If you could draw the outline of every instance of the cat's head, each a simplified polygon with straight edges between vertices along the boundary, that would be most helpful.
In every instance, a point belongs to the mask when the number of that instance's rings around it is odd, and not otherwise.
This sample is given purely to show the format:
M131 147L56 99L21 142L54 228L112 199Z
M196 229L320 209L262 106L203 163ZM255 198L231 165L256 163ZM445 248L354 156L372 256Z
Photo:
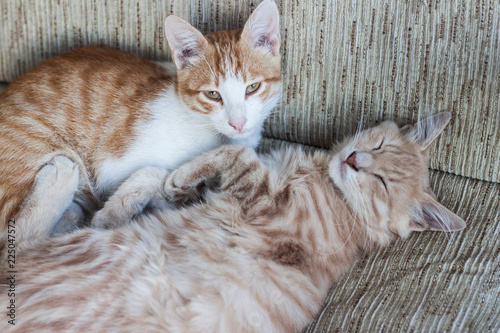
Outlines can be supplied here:
M404 237L408 236L411 231L436 230L441 231L453 231L462 229L466 226L463 220L438 202L429 185L429 147L444 129L450 119L450 113L443 112L427 118L414 125L410 125L400 128L393 122L386 121L375 127L362 131L344 143L341 150L335 154L329 166L329 173L335 184L342 192L348 203L367 225L374 240L383 244L390 240L392 233Z
M260 131L263 123L278 100L281 89L279 12L274 1L266 0L257 7L246 23L242 31L218 31L204 36L187 22L173 15L169 15L165 22L166 34L177 69L177 89L185 104L194 111L207 114L216 130L232 139L244 139L256 131Z

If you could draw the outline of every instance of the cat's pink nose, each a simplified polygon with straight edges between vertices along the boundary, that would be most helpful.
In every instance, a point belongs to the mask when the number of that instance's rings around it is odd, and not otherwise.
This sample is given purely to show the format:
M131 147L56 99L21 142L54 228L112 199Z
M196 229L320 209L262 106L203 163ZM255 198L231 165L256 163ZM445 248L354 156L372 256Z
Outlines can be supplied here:
M239 132L243 132L242 131L247 120L245 118L244 120L234 121L229 121L229 125L235 129Z
M356 152L352 152L346 160L345 163L349 165L351 167L357 171L358 169L358 165L356 161Z

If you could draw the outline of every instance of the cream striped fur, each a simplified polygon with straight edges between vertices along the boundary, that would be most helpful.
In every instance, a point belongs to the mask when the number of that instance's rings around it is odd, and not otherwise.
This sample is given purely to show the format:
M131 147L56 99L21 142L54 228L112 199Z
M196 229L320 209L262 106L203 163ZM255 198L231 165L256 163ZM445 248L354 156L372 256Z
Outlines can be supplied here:
M449 114L443 113L424 120L419 124L400 129L391 121L361 132L332 151L307 154L300 150L285 149L259 158L252 149L234 145L223 146L200 156L171 173L161 168L148 167L135 173L119 188L93 220L94 227L33 244L19 254L17 269L23 273L16 282L18 308L16 329L20 332L288 332L301 331L319 309L328 290L351 266L361 251L388 244L396 236L406 237L412 230L460 230L465 226L464 221L436 201L428 184L428 148L449 121ZM46 193L54 189L51 185L64 186L72 176L71 166L57 161L57 166L67 178L46 185ZM0 304L6 304L6 284L0 287ZM0 328L4 332L7 325L3 319Z

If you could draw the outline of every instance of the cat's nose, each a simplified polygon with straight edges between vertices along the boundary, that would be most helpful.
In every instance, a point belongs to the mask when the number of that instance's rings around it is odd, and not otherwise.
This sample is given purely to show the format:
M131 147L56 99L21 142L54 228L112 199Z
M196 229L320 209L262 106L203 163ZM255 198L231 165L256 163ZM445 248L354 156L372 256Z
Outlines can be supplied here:
M358 165L356 159L356 151L352 152L346 160L345 163L349 165L351 167L357 171L358 169Z
M245 125L247 120L245 119L241 120L235 121L230 121L228 122L230 126L237 130L239 132L241 132L243 130L244 126Z

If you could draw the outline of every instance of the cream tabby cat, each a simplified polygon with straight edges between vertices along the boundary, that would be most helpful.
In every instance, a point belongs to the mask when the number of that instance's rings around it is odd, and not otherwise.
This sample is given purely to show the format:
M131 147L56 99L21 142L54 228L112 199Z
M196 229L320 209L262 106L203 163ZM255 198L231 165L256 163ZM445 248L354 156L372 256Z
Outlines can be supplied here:
M464 228L464 221L437 202L429 186L428 149L450 119L449 113L442 113L401 129L391 122L385 122L348 140L337 153L318 151L309 155L300 150L284 149L259 159L252 149L233 145L220 147L197 158L171 173L161 168L145 168L132 175L118 190L95 217L92 224L112 229L86 229L41 242L18 254L17 271L24 273L16 279L17 329L22 332L291 332L303 329L319 309L328 290L351 266L361 250L387 245L396 236L406 237L414 230L437 230L452 231ZM166 207L172 202L198 196L197 190L203 182L215 183L205 195L205 201L181 208ZM77 179L69 170L60 170L68 179L54 180L62 185ZM7 304L7 285L0 289L0 304ZM146 206L163 207L146 214L140 214ZM9 325L2 319L0 326L3 332ZM47 183L49 192L54 187Z
M184 20L172 15L165 20L165 29L175 66L163 66L110 49L93 47L75 50L47 61L11 84L0 96L0 249L5 242L8 219L15 219L18 230L16 234L18 244L27 238L46 235L54 226L53 220L75 221L82 217L83 211L92 211L132 173L146 165L173 169L203 152L223 144L236 143L255 148L260 140L263 123L278 100L281 88L279 14L274 2L267 0L256 8L242 31L221 31L204 36ZM70 169L80 173L74 198L59 202L57 197L47 199L45 208L28 201L23 204L27 210L34 204L43 218L30 221L18 214L22 201L30 191L38 191L33 184L37 172L39 181L59 167ZM62 203L67 210L61 214L59 207ZM42 224L41 220L52 221L49 225Z

